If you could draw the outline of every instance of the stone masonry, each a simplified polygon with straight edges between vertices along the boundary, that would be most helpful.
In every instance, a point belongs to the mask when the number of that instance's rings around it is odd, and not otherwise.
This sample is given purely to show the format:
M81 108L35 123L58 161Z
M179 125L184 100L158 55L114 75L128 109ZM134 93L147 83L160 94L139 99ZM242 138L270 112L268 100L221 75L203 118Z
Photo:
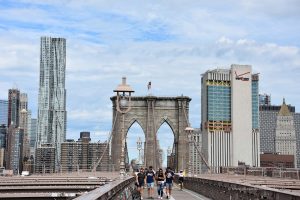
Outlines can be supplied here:
M128 113L124 114L119 113L116 108L116 96L110 98L113 104L113 124L116 123L113 127L111 152L112 156L112 161L118 171L120 167L120 161L123 127L124 129L124 138L126 138L128 131L132 125L136 122L141 126L145 135L145 166L147 167L151 165L155 169L159 166L156 162L156 156L155 152L156 148L156 140L157 132L161 125L165 122L170 126L174 134L175 157L176 169L174 170L178 170L178 166L188 167L187 165L189 156L188 145L188 138L185 132L185 128L188 126L189 112L189 103L192 99L186 96L170 97L158 97L154 96L134 97L131 98L131 109ZM163 141L161 143L163 146Z

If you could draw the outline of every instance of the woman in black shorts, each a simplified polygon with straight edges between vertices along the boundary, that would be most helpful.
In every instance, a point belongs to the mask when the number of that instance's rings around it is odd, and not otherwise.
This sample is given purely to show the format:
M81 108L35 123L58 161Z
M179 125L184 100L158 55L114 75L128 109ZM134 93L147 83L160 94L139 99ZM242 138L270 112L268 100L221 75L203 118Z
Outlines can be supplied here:
M142 200L143 198L143 190L145 183L145 176L146 178L144 171L143 167L142 169L141 167L140 171L136 176L136 182L137 188L140 193L141 197Z

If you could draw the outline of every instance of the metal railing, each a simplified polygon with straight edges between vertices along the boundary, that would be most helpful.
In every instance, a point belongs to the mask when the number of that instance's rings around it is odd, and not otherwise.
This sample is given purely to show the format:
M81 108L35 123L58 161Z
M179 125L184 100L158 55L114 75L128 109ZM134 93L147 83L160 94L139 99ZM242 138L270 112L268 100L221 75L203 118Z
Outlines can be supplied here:
M222 167L221 172L221 173L226 174L231 174L257 176L267 177L282 178L293 179L297 179L299 180L300 169L296 168L287 168L267 167L248 167L242 166L240 167Z
M137 191L134 184L135 182L135 177L130 176L125 179L119 179L112 182L96 189L77 198L74 200L87 200L85 199L94 200L136 200L140 199L140 195Z

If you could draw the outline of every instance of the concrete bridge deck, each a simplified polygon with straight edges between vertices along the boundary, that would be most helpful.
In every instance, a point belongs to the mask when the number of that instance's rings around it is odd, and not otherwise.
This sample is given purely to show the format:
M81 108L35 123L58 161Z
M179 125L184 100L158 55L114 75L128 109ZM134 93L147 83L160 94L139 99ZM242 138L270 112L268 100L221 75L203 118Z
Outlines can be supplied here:
M45 176L38 176L34 175L26 177L15 176L13 177L0 177L0 199L40 199L72 199L77 197L80 199L98 199L99 196L105 196L101 200L114 199L105 197L106 194L112 194L112 191L119 196L119 200L123 194L122 191L127 188L123 195L128 193L129 186L134 190L134 183L135 179L131 176L127 176L128 181L120 180L119 173L80 173L78 174L56 174ZM224 174L203 174L196 177L185 177L185 185L189 190L184 188L182 192L175 183L172 192L171 200L209 200L203 194L213 199L248 199L248 197L264 196L267 199L281 199L300 199L300 180L251 176L247 176ZM154 188L154 199L158 199L157 188ZM144 199L148 199L147 189L144 189ZM96 198L84 198L86 194ZM163 198L166 199L166 194Z

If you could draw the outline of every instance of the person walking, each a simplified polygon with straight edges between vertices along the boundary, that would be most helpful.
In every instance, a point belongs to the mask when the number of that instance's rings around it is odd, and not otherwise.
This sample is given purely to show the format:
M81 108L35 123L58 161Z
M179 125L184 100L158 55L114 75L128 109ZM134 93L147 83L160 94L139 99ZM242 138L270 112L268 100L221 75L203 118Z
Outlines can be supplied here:
M172 187L173 183L174 172L172 171L170 167L167 167L167 169L165 173L166 187L166 192L167 198L168 200L171 196Z
M136 177L136 181L137 189L140 193L141 199L143 199L143 193L144 189L145 181L146 178L145 173L143 168L142 167L138 173L137 173Z
M158 199L163 199L163 194L164 184L165 176L162 169L160 167L159 169L156 173L157 189L158 195Z
M154 187L154 181L155 173L152 167L153 166L149 166L149 168L147 172L146 173L146 179L148 190L148 198L153 199Z
M179 174L178 172L178 176L179 178L178 179L181 191L183 189L184 175L183 170L180 170Z

